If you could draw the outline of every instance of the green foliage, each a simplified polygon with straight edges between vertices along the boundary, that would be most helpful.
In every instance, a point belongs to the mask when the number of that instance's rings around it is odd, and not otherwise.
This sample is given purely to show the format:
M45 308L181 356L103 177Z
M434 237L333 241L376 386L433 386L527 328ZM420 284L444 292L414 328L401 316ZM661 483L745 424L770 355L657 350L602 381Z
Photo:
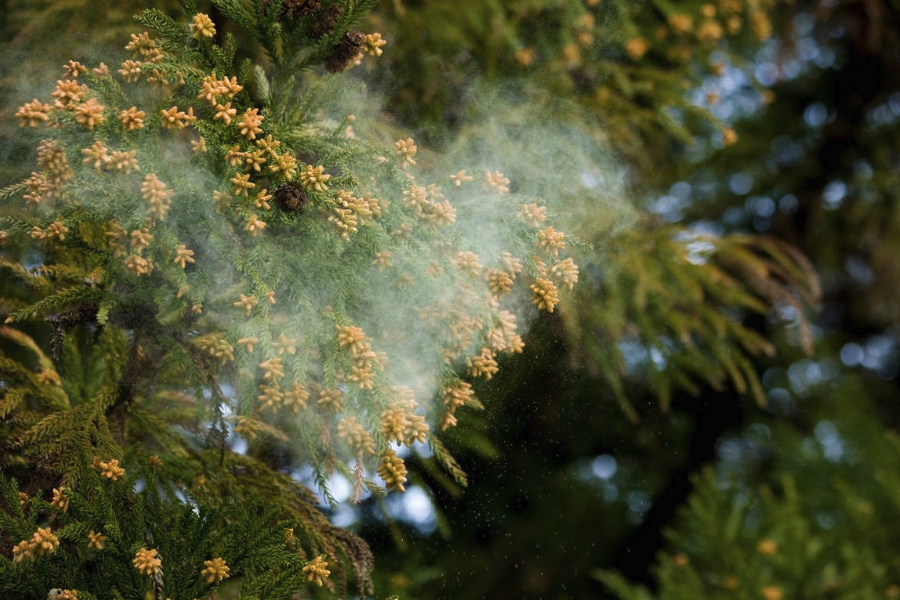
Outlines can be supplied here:
M769 336L782 335L776 328L760 328L761 321L788 324L804 354L813 352L809 316L819 306L819 281L807 257L777 239L747 234L724 236L685 224L664 224L637 211L629 198L656 193L661 165L671 164L683 153L723 146L712 114L705 111L701 122L681 122L691 133L681 137L656 129L660 122L638 126L629 121L646 109L627 104L620 115L599 104L586 106L578 94L553 88L551 74L563 75L558 63L538 61L534 67L501 69L505 76L484 81L474 75L453 98L461 104L453 109L453 131L447 150L450 156L503 156L507 175L539 181L535 194L553 198L549 205L559 211L560 222L586 242L579 255L583 285L576 287L577 300L561 310L575 356L632 418L638 417L629 398L649 387L665 409L678 389L697 395L708 389L731 389L750 396L762 407L766 403L755 360L775 353ZM586 29L580 20L605 33L583 49L585 69L600 72L613 59L601 49L605 44L618 45L620 56L632 35L651 41L659 19L680 13L696 24L725 19L729 12L743 14L741 30L720 39L704 39L682 63L670 57L698 40L695 29L650 44L654 51L623 63L633 78L658 76L682 78L684 86L667 90L650 87L653 102L696 107L696 100L685 89L715 87L715 75L696 67L719 55L738 62L760 44L747 27L747 18L768 19L759 6L715 5L715 18L704 17L701 4L651 12L605 2L595 6L557 2L555 15L545 3L526 5L483 4L473 10L491 14L468 25L487 28L492 23L550 35L566 19L571 42ZM469 62L485 58L472 40L447 42L438 31L427 53L413 54L409 46L419 39L408 29L427 30L443 19L454 24L441 30L448 36L462 36L471 13L442 2L384 10L391 16L377 25L394 32L387 56L398 61L422 61L436 68L465 45ZM410 91L427 84L445 92L453 88L452 82L434 83L420 77L398 91L395 113L402 117L405 106L416 106L417 119L440 101L419 108ZM526 27L510 15L528 13L543 26ZM634 365L624 360L623 347L631 347L643 356ZM440 69L441 77L465 75L467 62L455 70ZM543 41L557 53L563 41ZM514 46L499 55L514 62ZM721 51L726 41L734 47L726 54ZM657 151L669 154L653 164ZM628 176L638 183L630 186L622 181ZM625 132L633 125L642 132ZM415 64L427 74L429 66Z
M725 468L719 476L711 467L695 478L693 492L667 536L669 544L654 570L659 589L654 594L611 571L599 571L595 574L616 596L625 600L660 598L783 598L801 596L826 596L837 598L855 598L863 594L875 597L894 597L900 590L894 567L897 560L897 530L889 525L899 517L900 479L896 473L900 457L900 438L892 431L882 436L867 440L841 437L848 448L865 449L866 463L862 469L843 458L835 469L833 457L827 459L822 450L805 448L803 462L791 464L786 456L779 461L780 480L752 489ZM796 444L795 434L779 427L775 444Z
M617 152L648 172L668 162L672 153L695 142L695 137L722 136L728 127L708 110L715 100L698 107L686 92L702 87L707 77L723 74L726 59L742 61L739 50L756 47L771 36L774 2L717 1L657 2L555 0L535 2L502 1L482 2L462 10L453 2L408 3L401 0L382 4L374 22L379 30L386 31L393 50L382 81L390 89L390 103L398 113L440 140L446 124L477 108L480 99L470 94L472 80L515 85L520 95L539 101L546 94L576 101L580 111L592 113Z
M607 244L601 263L605 268L594 283L601 291L600 302L586 305L582 311L566 311L567 327L577 345L585 350L585 367L608 382L627 413L637 418L627 399L625 380L647 381L666 410L677 387L697 396L706 384L716 390L732 389L742 394L749 392L760 406L766 406L765 393L752 361L761 356L772 356L775 346L752 327L749 320L754 315L766 317L774 306L798 316L796 341L808 355L812 352L812 339L806 315L808 308L819 302L818 280L807 259L789 246L771 237L738 235L712 236L691 233L680 227L652 227L622 234Z
M26 181L26 217L17 209L0 218L6 237L42 240L50 293L10 314L10 323L58 312L46 318L55 328L54 354L58 354L65 331L78 323L130 330L127 363L108 366L122 375L114 387L100 393L95 415L129 410L137 399L153 403L158 396L185 393L179 386L188 381L198 403L198 418L213 417L209 436L230 428L252 441L260 431L285 440L292 437L323 483L337 467L337 457L361 462L377 450L383 468L399 474L403 462L387 449L392 440L409 444L429 432L422 411L398 386L405 383L426 401L436 392L435 419L457 405L442 406L442 397L459 383L451 368L467 367L471 376L492 375L496 351L520 351L514 316L498 302L524 267L536 305L551 312L557 303L556 286L577 281L577 266L559 256L564 236L551 227L538 231L545 216L521 225L514 216L524 199L507 193L500 172L485 173L484 189L457 187L453 204L437 186L406 183L415 178L382 156L382 149L348 134L350 118L328 121L328 99L337 92L293 71L300 55L309 66L324 61L329 70L342 70L362 51L364 35L346 30L371 3L333 5L300 19L257 3L252 11L235 2L221 2L219 8L260 42L278 40L281 56L252 68L248 57L233 76L238 45L230 32L221 47L213 41L214 24L202 13L187 28L153 8L137 19L162 37L160 42L134 34L128 48L134 57L121 65L122 82L101 68L71 67L70 79L57 85L53 104L25 104L17 114L30 129L49 119L58 126L47 130L38 148L39 171ZM274 426L263 413L278 413L285 404L296 412L306 408L312 392L319 408ZM415 164L412 139L396 143L402 169ZM484 233L467 225L503 216L501 228ZM273 105L258 104L250 84L259 79ZM407 339L406 321L423 318L427 325ZM404 363L415 358L420 371L411 377ZM357 490L363 490L362 468L353 471ZM402 475L387 479L389 487L402 486ZM510 284L496 288L491 277L503 277ZM232 398L220 391L227 382L235 390ZM331 430L349 444L337 448Z
M152 593L152 597L185 600L209 595L221 582L233 577L241 580L241 598L281 598L306 585L310 580L304 568L311 562L297 552L298 541L291 532L304 526L300 523L282 519L276 506L239 502L235 497L214 505L184 499L160 477L160 466L145 462L122 477L109 478L101 474L101 467L84 466L85 476L79 487L83 494L64 487L54 491L53 504L39 497L20 493L15 481L0 475L0 492L4 500L0 518L9 539L30 541L39 527L55 546L51 551L13 552L14 560L0 557L0 587L26 599L43 600L50 589L78 590L78 598L142 598ZM140 569L139 553L150 550L162 564ZM211 561L222 559L228 570L209 571Z
M387 118L360 111L348 80L323 74L352 67L363 35L353 31L375 2L330 2L304 13L296 2L216 0L215 35L197 34L196 3L185 0L179 18L166 6L144 12L137 21L154 34L131 58L144 64L78 76L90 89L75 103L45 110L52 126L6 135L2 177L18 181L33 168L32 149L42 136L37 179L0 189L2 261L0 365L0 463L34 499L32 512L17 514L13 484L7 486L2 556L44 524L59 525L61 545L34 573L79 589L82 598L203 596L202 561L220 552L233 571L220 593L278 599L304 587L306 559L326 554L337 593L352 578L366 595L372 558L363 540L327 522L309 485L333 508L339 503L328 483L336 473L352 482L352 500L385 494L373 475L375 464L387 487L402 489L407 475L395 444L427 440L432 456L407 455L427 473L409 481L458 496L461 485L484 485L496 463L469 478L447 448L467 448L488 462L531 441L483 421L477 432L436 437L429 428L455 425L457 407L481 408L460 375L491 377L496 353L520 346L511 317L527 322L561 288L581 279L573 301L559 306L573 358L589 375L581 402L595 405L614 395L626 415L650 420L633 437L656 435L651 393L677 422L685 394L746 393L761 407L779 406L772 360L810 350L819 329L809 320L822 295L811 262L780 237L747 234L749 224L720 228L721 202L734 171L751 173L757 194L787 195L804 173L762 157L753 164L754 129L716 119L718 77L739 66L766 42L785 2L587 2L385 3L371 21L390 41L382 62L359 68L388 87ZM864 555L867 542L887 553L890 534L871 540L852 527L824 528L791 473L761 492L705 475L673 543L679 551L661 562L662 596L821 594L852 589L892 594L877 556ZM892 244L877 245L894 227L894 143L889 131L870 128L856 140L872 152L873 177L866 174L867 149L841 159L855 200L845 211L816 211L822 177L805 179L813 233L801 247L826 265L826 296L845 263L841 250L819 253L816 246L844 222L866 233L848 243L878 266L878 283L850 302L877 300L871 323L892 324ZM692 183L691 214L712 205L700 226L643 219L624 197L650 188L663 190L682 177ZM137 511L119 522L123 544L110 547L109 564L90 563L84 528L110 524L89 514L107 487L122 492L111 512ZM506 593L542 596L562 570L560 559L532 565ZM138 577L130 562L140 545L159 547L164 562L160 578ZM417 128L451 159L400 143L391 116ZM6 558L5 589L43 598L47 591ZM815 141L794 109L771 120L809 148ZM107 482L89 462L115 457L127 468L128 482ZM607 571L601 578L624 598L654 597ZM50 489L71 489L69 517L51 507ZM142 128L130 129L117 116L131 105L146 112ZM546 195L547 223L517 212ZM761 111L772 95L751 77L749 85ZM505 577L497 554L498 573L470 589L474 597ZM564 409L548 403L535 422L560 420ZM540 476L525 468L522 480L496 479L523 490ZM163 457L153 472L157 494L146 487L150 455ZM854 579L859 565L872 568L873 589ZM17 105L51 91L30 83ZM572 473L536 485L580 486ZM85 98L102 105L103 122L92 122ZM484 186L447 177L462 166ZM573 233L557 248L549 222ZM412 574L420 591L435 574L424 568ZM515 281L512 295L498 293L503 274ZM553 465L576 460L563 454L554 440ZM849 499L839 512L865 521ZM533 437L551 438L557 431L540 424ZM648 488L637 475L621 492ZM759 542L772 539L779 550L761 554ZM95 66L100 52L71 56ZM651 480L666 469L649 456ZM609 451L580 439L581 452ZM591 508L573 492L566 505ZM293 527L295 543L275 534ZM737 590L727 577L741 568ZM310 468L298 483L296 467Z
M157 36L133 35L120 69L70 63L47 104L34 99L16 111L28 133L36 132L38 172L3 191L4 268L12 274L4 303L8 338L36 356L3 350L3 428L12 442L0 457L30 495L45 499L51 489L71 491L73 505L105 502L92 469L118 460L150 490L133 502L138 520L120 522L123 552L133 553L146 525L144 496L162 491L166 506L149 518L165 532L200 506L187 547L177 537L158 542L164 565L150 583L123 569L123 555L110 554L121 570L103 583L91 569L79 580L61 577L65 569L84 570L61 552L61 564L10 585L25 590L50 577L103 599L164 589L166 576L195 597L198 557L222 532L222 522L204 514L270 497L266 531L274 519L295 522L298 552L325 553L340 590L352 578L362 594L370 592L371 553L358 537L330 525L316 507L316 497L286 473L306 465L324 500L335 507L328 480L337 472L353 482L353 500L385 493L366 473L376 471L387 487L402 490L408 472L391 445L424 442L431 432L425 417L447 428L459 406L480 406L457 372L491 379L499 352L521 352L514 310L523 318L528 301L551 313L559 301L558 286L573 287L579 270L563 253L567 244L532 197L509 193L509 181L498 171L484 172L480 187L471 176L423 173L453 187L452 196L412 174L417 149L412 139L397 141L392 153L356 137L333 104L339 88L318 72L296 72L323 63L329 72L342 71L360 56L369 39L349 28L372 6L370 2L336 3L301 17L256 1L251 8L224 0L216 5L265 50L271 62L256 65L229 31L219 36L206 14L189 15L188 27L152 8L137 19ZM297 588L303 576L299 557L287 566L276 554L258 559L240 575L242 594L275 599ZM466 476L438 439L431 439L435 458L458 483ZM192 576L165 563L182 552L191 555ZM151 455L160 462L158 480L148 481L144 468ZM22 267L34 255L43 263L38 269ZM51 364L36 339L51 344Z
M164 40L174 47L184 47L188 41L188 32L171 18L167 16L157 9L149 9L135 16L135 20L142 25L154 31Z

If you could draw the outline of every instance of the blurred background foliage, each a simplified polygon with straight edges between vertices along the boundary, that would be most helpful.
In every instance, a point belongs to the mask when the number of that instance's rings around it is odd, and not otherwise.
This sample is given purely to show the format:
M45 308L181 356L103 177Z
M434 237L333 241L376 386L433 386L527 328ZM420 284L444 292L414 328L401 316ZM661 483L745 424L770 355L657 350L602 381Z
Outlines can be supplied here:
M507 361L495 379L477 388L485 413L459 412L460 425L444 438L470 476L465 491L447 480L424 450L407 460L413 467L407 493L331 512L333 523L352 528L369 541L376 556L376 589L405 598L683 598L900 597L898 441L898 325L900 149L900 6L892 0L725 0L679 2L616 0L493 0L482 2L383 0L364 27L387 38L384 59L352 70L379 98L384 137L406 130L438 154L500 156L513 183L533 178L571 203L573 228L586 243L577 300L567 311L538 323L526 337L527 353ZM67 59L89 61L96 51L137 31L129 16L151 4L175 14L176 2L104 3L87 0L25 2L10 0L0 7L0 32L4 53L0 115L0 186L27 174L33 159L17 141L15 107L50 90ZM561 176L574 148L583 177L576 185Z

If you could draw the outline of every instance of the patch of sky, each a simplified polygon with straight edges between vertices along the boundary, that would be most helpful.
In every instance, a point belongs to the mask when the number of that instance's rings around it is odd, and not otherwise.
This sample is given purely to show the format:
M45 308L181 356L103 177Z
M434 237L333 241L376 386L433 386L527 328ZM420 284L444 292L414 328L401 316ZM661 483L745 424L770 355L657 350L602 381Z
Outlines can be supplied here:
M900 92L895 92L889 97L888 105L891 111L896 117L900 118Z
M757 217L752 220L754 230L761 233L769 230L772 223L771 219L765 218Z
M799 59L805 62L817 62L820 56L821 50L821 46L811 37L802 37L798 42L795 48Z
M747 512L744 518L743 526L751 531L757 528L763 520L766 514L765 510L760 506L754 504Z
M822 512L816 514L816 521L820 527L826 530L833 529L837 524L838 520L836 516L831 513Z
M626 517L629 522L633 524L637 524L643 521L646 517L646 513L652 506L652 497L647 493L640 490L636 490L629 493L626 500L628 507Z
M814 128L818 128L825 124L828 119L828 111L824 104L820 102L816 102L806 107L803 114L803 118L807 125Z
M788 136L783 135L775 137L770 146L774 160L783 165L789 166L795 164L804 157L804 152L803 146Z
M739 440L732 437L727 437L720 440L716 445L716 453L720 460L735 463L741 461L744 455L742 445Z
M236 393L233 387L227 383L222 383L219 387L222 395L227 399L234 400L236 397ZM235 415L235 413L231 405L226 403L221 406L222 415L225 417L231 417Z
M752 436L766 441L770 441L772 437L771 429L763 423L755 423L748 428L748 434Z
M823 198L824 208L827 210L836 210L841 206L848 190L847 185L842 181L836 180L827 184L823 191Z
M745 209L748 213L758 217L768 218L772 216L776 209L776 204L771 198L763 196L750 196L745 203Z
M843 37L846 33L846 29L844 25L839 23L834 23L828 31L828 35L832 38L835 39Z
M886 336L875 336L869 339L866 345L864 356L861 362L864 367L873 370L877 369L882 366L886 359L891 354L895 347L893 341Z
M817 459L821 454L821 445L812 437L806 437L802 442L800 448L800 455L810 460Z
M731 119L735 112L736 107L733 99L729 98L717 102L710 107L710 110L717 119L727 122Z
M606 483L602 486L602 490L603 500L607 503L612 503L617 500L619 495L619 491L618 486L614 485L610 483Z
M832 360L828 359L824 359L817 361L810 359L806 359L791 365L788 369L787 374L791 389L798 395L803 395L807 393L814 387L826 383L838 375L838 369L836 363Z
M412 448L417 455L423 458L430 458L433 454L430 446L426 443L415 441L412 446Z
M665 357L664 353L658 348L654 346L650 348L650 359L654 366L658 371L662 371L666 367L668 362Z
M814 65L822 70L832 67L838 59L835 52L829 47L818 42L814 36L815 19L811 14L803 12L797 15L794 20L794 38L792 46L792 54L786 55L778 43L773 40L763 46L757 53L749 69L758 83L765 87L771 87L780 80L790 80L798 77ZM844 34L842 29L837 35Z
M853 168L854 178L860 181L868 181L872 179L874 175L874 171L870 163L864 159L858 159L853 164Z
M821 444L824 457L833 462L838 462L843 458L845 451L845 444L835 425L829 421L825 420L819 422L815 427L814 434L817 441Z
M306 486L311 489L315 489L316 485L315 480L315 472L312 466L308 465L304 465L290 472L290 476L293 480Z
M785 373L783 368L777 367L770 367L764 371L760 379L764 387L768 389L776 387L783 381Z
M424 535L432 533L437 527L437 518L431 499L421 486L413 485L408 487L406 492L402 494L390 494L385 501L385 507L389 515L393 518L410 524L420 533Z
M722 221L729 226L736 227L743 225L747 219L747 214L741 207L729 207L723 214Z
M682 220L683 216L683 211L687 206L687 202L670 195L666 195L659 198L650 205L650 210L668 222L673 223Z
M849 367L859 366L865 357L865 351L860 345L854 342L850 342L841 347L840 354L840 358L843 364Z
M781 74L783 79L790 80L797 78L804 70L803 65L799 60L792 58L784 60L781 66Z
M792 194L788 194L781 198L778 203L779 209L783 214L788 215L793 214L799 207L799 200Z
M821 47L818 54L814 59L817 66L822 69L827 69L833 67L837 61L837 55L831 48L825 47Z
M669 193L652 200L649 205L649 210L669 222L677 222L683 218L683 212L690 204L692 188L688 182L682 181L676 183L670 188Z
M754 70L754 75L757 81L764 87L769 87L775 84L778 79L778 69L775 63L770 61L765 61L757 64Z
M694 136L691 143L685 150L687 160L693 163L697 163L705 159L708 155L709 143L706 138L699 136Z
M864 356L861 362L862 366L875 372L880 378L888 380L896 376L898 371L897 341L891 336L884 334L871 337L866 343Z
M799 325L801 316L796 307L789 305L782 305L777 308L778 317L783 324L787 324L788 327L794 327Z
M752 177L747 173L739 172L741 173L736 173L729 178L728 187L731 192L737 195L745 195L749 193L753 187L754 181Z
M336 527L345 528L349 527L355 523L359 517L358 511L353 506L346 504L342 504L333 512L330 518L331 523Z
M690 224L688 229L692 234L700 236L717 237L721 236L724 232L724 228L721 222L709 220L701 220Z
M233 452L243 455L247 453L248 447L246 440L239 436L234 436L232 440L229 445Z
M867 111L865 115L865 122L869 129L876 129L895 124L900 116L894 109L893 95L888 101L873 108Z
M782 387L777 387L768 391L766 395L768 407L774 412L783 413L791 413L794 407L793 398L790 392L786 389Z
M794 18L793 24L795 33L799 36L808 36L813 32L815 25L815 19L813 15L807 12L799 12Z
M724 99L740 91L749 84L749 80L742 70L728 64L719 80L719 89Z
M670 188L670 194L682 200L687 200L691 197L692 189L691 184L685 181L680 181L673 184Z
M336 506L346 503L352 494L352 483L340 473L334 473L326 482L329 494L334 501ZM327 508L333 508L323 490L319 489L319 506L324 509ZM317 489L318 485L315 481L314 473L310 472L310 480L304 480L303 483L311 489Z
M616 473L618 469L618 464L616 460L612 455L606 454L601 454L591 461L591 472L598 478L605 480L611 479Z
M706 239L696 239L686 244L687 253L686 258L691 264L698 265L706 264L710 255L715 251L716 247L712 242Z
M649 354L647 347L638 341L634 340L621 340L617 344L625 364L626 371L631 372L646 364Z
M871 286L875 277L873 272L869 266L867 261L861 258L854 256L849 256L845 261L845 269L856 282L865 287Z
M818 363L810 359L807 359L791 365L788 370L788 376L792 383L797 380L802 381L803 385L808 386L815 385L822 382L823 378L821 369Z

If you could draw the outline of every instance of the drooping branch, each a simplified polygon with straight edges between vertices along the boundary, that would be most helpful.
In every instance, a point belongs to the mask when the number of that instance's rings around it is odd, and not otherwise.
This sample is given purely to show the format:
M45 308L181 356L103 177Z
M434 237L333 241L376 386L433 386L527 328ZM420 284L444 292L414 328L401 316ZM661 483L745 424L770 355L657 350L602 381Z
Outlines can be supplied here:
M84 323L95 322L99 311L99 305L95 302L84 302L77 306L66 310L57 315L45 318L45 322L51 325L55 329L51 340L52 348L51 359L58 363L62 349L65 340L66 330L71 328L80 323Z

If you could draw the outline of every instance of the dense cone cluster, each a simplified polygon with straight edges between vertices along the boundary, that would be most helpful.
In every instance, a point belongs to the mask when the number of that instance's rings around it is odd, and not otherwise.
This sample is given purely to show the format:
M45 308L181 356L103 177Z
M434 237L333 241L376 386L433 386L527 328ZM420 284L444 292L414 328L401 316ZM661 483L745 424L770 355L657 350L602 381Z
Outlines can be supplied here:
M296 212L300 210L307 201L305 196L301 187L291 182L286 182L276 189L273 195L276 206L285 212Z
M458 408L480 406L458 374L489 379L499 370L498 355L523 351L512 299L530 296L535 307L552 313L558 302L557 287L571 288L579 273L572 259L560 256L567 246L565 235L548 223L548 209L532 199L523 204L514 193L515 183L499 171L483 171L480 184L464 170L449 176L413 173L419 149L413 138L403 138L376 160L346 132L350 117L335 131L282 129L270 106L256 104L240 77L194 63L179 65L169 48L144 31L125 47L133 55L116 71L71 63L49 98L24 103L16 113L24 130L38 130L37 169L20 187L29 219L15 223L2 235L29 237L50 253L74 243L97 246L94 269L129 283L114 290L91 275L91 293L117 304L123 293L153 308L128 326L136 331L153 322L157 314L178 315L197 333L180 340L182 369L204 380L228 381L235 397L217 399L231 404L228 428L244 438L298 436L307 447L322 449L314 467L330 472L339 459L356 461L354 489L364 488L365 467L376 470L388 488L404 490L406 471L396 446L427 443L433 433L428 420L443 429L456 424ZM340 71L367 55L380 56L385 42L380 35L347 30L324 61L325 70ZM307 19L315 37L336 26L341 9L312 0L283 2L283 19ZM196 14L184 28L191 45L215 58L216 24L205 14ZM497 206L501 237L479 240L477 207ZM117 481L125 472L115 459L96 464L103 477ZM146 549L134 561L139 571L152 572L155 559ZM91 321L109 323L109 309L92 302ZM162 102L148 101L147 86L166 93ZM167 355L146 339L140 351ZM425 337L431 341L422 353L415 348ZM159 154L157 140L165 140L166 154ZM60 490L57 506L66 503Z
M354 30L348 30L341 38L330 57L327 59L325 65L327 70L332 73L337 73L342 72L349 67L355 64L362 57L366 42L366 36L361 32Z
M284 0L281 7L281 15L285 16L302 17L311 15L317 12L321 6L320 0Z
M12 551L14 562L19 563L26 559L30 559L52 553L59 547L59 540L51 531L49 527L47 528L38 528L35 532L30 540L24 540L14 546Z
M379 476L385 481L386 485L389 489L396 489L400 491L405 491L404 484L406 481L407 470L402 459L398 457L394 451L388 450L383 455L377 470Z

